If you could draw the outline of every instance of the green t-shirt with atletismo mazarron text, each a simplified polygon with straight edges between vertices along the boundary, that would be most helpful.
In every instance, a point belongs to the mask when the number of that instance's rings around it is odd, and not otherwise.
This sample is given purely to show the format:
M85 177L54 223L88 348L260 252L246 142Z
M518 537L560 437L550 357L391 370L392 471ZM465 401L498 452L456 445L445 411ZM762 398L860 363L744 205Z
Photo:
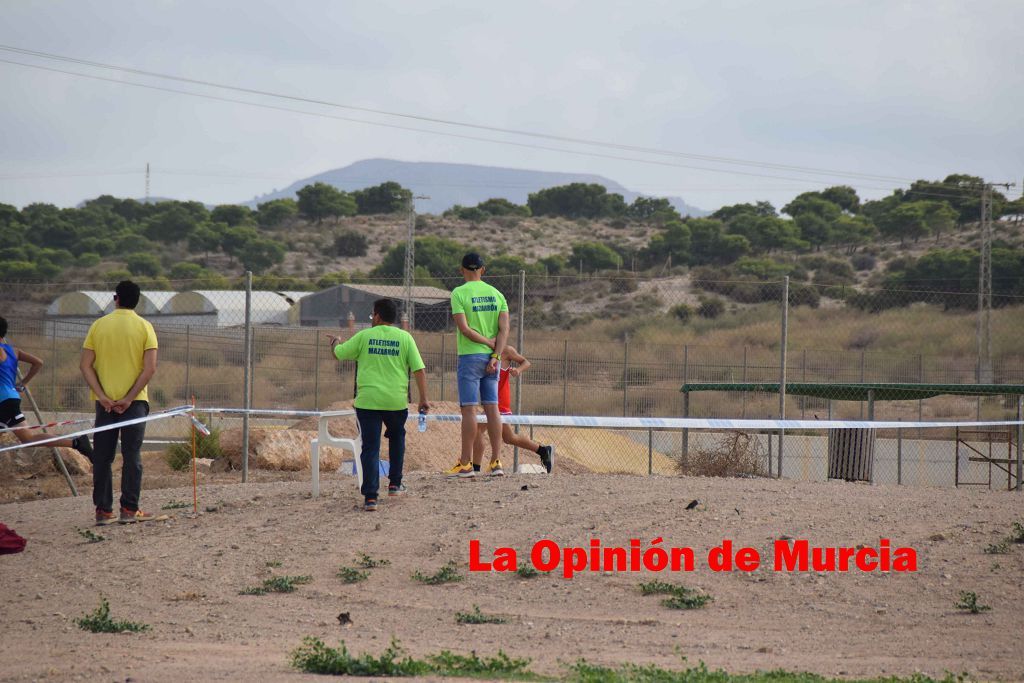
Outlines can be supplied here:
M420 370L425 367L413 337L408 332L390 325L379 325L360 331L343 343L334 348L335 357L340 360L354 360L358 362L357 379L357 394L354 407L369 410L400 410L408 408L408 373Z
M465 315L468 326L475 331L488 338L496 338L498 331L498 320L500 312L508 312L507 302L501 292L492 286L482 281L468 281L451 292L451 306L453 315L461 313ZM479 354L490 354L493 350L485 344L475 342L465 337L460 331L457 336L457 345L458 355Z

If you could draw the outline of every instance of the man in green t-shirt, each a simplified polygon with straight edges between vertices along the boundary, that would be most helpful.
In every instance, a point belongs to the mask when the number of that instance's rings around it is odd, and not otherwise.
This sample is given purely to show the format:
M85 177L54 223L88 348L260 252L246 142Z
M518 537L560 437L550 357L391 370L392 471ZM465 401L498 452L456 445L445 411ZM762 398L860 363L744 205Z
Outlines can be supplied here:
M504 475L499 456L502 440L502 429L498 403L498 360L506 344L509 331L509 318L507 302L501 292L483 281L484 261L477 253L468 253L462 259L461 272L466 282L451 292L452 313L458 330L457 343L458 358L457 373L462 420L460 461L445 473L450 477L474 478L476 471L472 463L473 445L477 429L477 405L482 406L487 417L487 428L492 454L488 470L491 477Z
M379 455L382 424L389 442L389 496L403 495L407 490L402 481L405 446L405 427L408 416L407 400L410 370L415 377L419 395L418 411L424 413L429 410L424 365L413 337L407 332L394 326L397 316L397 306L393 300L381 299L374 302L371 328L362 330L343 343L337 337L329 336L334 356L340 360L356 360L358 364L357 395L354 402L362 440L360 459L363 475L362 492L365 511L376 511L379 483Z

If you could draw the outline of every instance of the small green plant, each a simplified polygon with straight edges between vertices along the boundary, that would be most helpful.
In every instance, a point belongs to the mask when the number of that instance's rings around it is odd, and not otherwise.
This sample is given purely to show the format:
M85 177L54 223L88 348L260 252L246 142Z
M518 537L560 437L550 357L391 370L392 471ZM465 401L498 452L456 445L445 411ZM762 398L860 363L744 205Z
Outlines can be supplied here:
M279 568L283 566L283 563L279 560L274 560L268 561L264 565L268 568Z
M502 624L508 622L505 618L500 616L483 614L480 610L479 606L474 604L472 612L456 612L456 622L459 624Z
M682 592L674 594L672 596L661 601L662 605L671 609L680 609L684 610L699 609L703 607L713 599L710 595L701 593L695 593L691 591L684 593Z
M369 556L365 553L361 553L357 561L358 566L365 569L369 569L381 567L389 565L390 561L386 559L375 559Z
M367 654L357 657L352 655L347 649L343 641L338 648L327 647L319 638L306 637L301 647L292 652L290 658L293 667L307 673L326 675L371 676L400 676L407 677L431 674L430 665L423 661L415 660L404 652L395 639L378 658Z
M432 575L426 575L418 571L413 573L412 578L417 581L430 585L439 585L447 583L458 582L463 581L465 577L459 573L457 564L453 561L449 561L448 563Z
M989 554L1006 554L1010 553L1010 539L1005 539L998 543L988 545L984 550L984 553Z
M319 638L306 637L301 646L290 654L290 661L293 667L307 673L327 675L410 677L431 675L449 677L461 677L495 679L545 680L528 670L530 660L513 658L500 651L493 657L482 658L473 653L469 656L456 654L446 650L421 660L415 659L408 655L394 638L381 655L376 657L368 654L357 656L350 653L343 642L336 648L327 647Z
M196 458L216 459L224 456L219 442L220 430L206 425L211 434L205 435L200 432L196 431ZM165 460L171 468L177 471L183 471L191 467L192 455L192 444L190 439L188 442L176 443L168 447L165 454Z
M106 540L104 536L89 529L85 529L79 528L78 533L90 543L95 543L100 542Z
M653 581L645 583L641 583L639 587L642 595L666 595L670 596L660 602L663 606L673 609L698 609L703 607L709 602L713 600L712 596L703 593L699 593L689 588L660 581Z
M357 583L366 580L369 575L368 571L350 567L341 567L337 574L338 578L342 579L343 583L350 584Z
M527 579L532 578L538 577L541 573L531 565L533 564L525 564L517 569L516 573L519 577Z
M192 506L188 503L183 501L171 500L166 504L162 506L162 510L183 509Z
M269 593L290 593L296 591L298 585L307 584L312 581L312 576L280 576L265 580L261 586L257 587L251 587L241 590L239 595L263 595Z
M652 582L641 583L639 587L642 595L675 594L681 587L661 581L650 581ZM682 590L690 590L688 589L682 588Z
M966 610L973 614L977 614L981 612L991 610L990 606L978 604L978 597L976 593L972 591L961 591L959 601L954 605L959 609Z
M1009 538L1012 542L1017 543L1024 543L1024 525L1020 522L1014 522L1012 534Z
M75 619L74 623L84 630L96 633L115 633L130 632L137 633L149 630L150 626L142 623L127 621L116 621L110 618L109 602L102 596L100 606L93 612L82 617Z

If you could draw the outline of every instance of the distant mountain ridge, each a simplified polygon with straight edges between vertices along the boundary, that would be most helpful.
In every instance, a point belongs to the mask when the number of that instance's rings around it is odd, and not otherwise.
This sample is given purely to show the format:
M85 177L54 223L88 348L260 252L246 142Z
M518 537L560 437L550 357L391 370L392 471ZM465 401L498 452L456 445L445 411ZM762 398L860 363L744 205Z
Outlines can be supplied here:
M328 171L300 180L285 188L262 195L243 203L253 208L258 204L280 198L294 198L303 186L317 182L323 182L349 192L393 180L417 194L430 199L416 199L416 210L423 213L440 214L455 205L472 206L491 198L504 198L516 204L526 204L529 194L545 188L575 183L594 183L602 185L610 192L621 194L628 204L640 196L653 196L628 190L617 182L598 175L541 171L463 164L435 162L408 162L384 159L370 159L356 162L345 167ZM682 215L705 216L708 212L688 204L680 197L666 197Z

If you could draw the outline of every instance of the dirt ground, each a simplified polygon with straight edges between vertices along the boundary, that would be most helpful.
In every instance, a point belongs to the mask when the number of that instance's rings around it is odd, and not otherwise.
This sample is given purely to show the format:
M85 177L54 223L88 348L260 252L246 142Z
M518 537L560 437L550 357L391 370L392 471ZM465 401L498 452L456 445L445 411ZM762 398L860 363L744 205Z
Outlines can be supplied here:
M962 672L987 680L1021 679L1019 640L1023 625L1024 544L1001 556L982 552L1024 518L1020 497L1012 493L883 487L854 484L596 474L532 475L450 482L431 472L408 474L409 497L382 500L378 513L363 513L352 477L324 475L322 496L312 499L304 473L255 473L251 484L202 484L198 518L179 509L168 522L95 528L106 540L89 544L77 530L93 526L89 497L38 500L0 505L0 519L29 539L25 553L0 557L0 639L6 650L0 680L322 680L290 670L287 655L309 634L334 645L343 639L352 651L379 654L393 636L416 656L447 650L530 657L534 671L557 674L578 657L604 663L630 662L680 666L680 655L734 672L781 667L840 676ZM597 537L606 547L659 537L668 545L694 547L699 563L694 574L585 572L569 580L550 574L527 580L512 574L468 573L469 539L479 539L484 549L513 546L524 564L539 538L582 547ZM919 551L918 573L779 574L770 569L771 544L782 535L809 539L813 545L877 545L881 536ZM769 566L753 573L711 573L700 557L725 538L758 548ZM674 611L639 593L637 584L656 578L708 591L715 600L702 610ZM110 635L84 633L71 620L96 609L102 596L109 598L113 617L151 624L149 633ZM310 575L313 581L290 594L239 596L239 591L274 575ZM341 566L352 566L361 552L391 561L360 584L347 585L335 576ZM411 580L413 571L432 573L449 561L458 563L466 581L433 587ZM171 500L192 501L179 473L178 488L144 491L143 506L156 511ZM509 618L504 625L456 625L455 614L474 607ZM972 616L953 607L961 590L974 591L992 610ZM342 629L336 616L348 611L354 625ZM267 481L290 476L303 481Z

